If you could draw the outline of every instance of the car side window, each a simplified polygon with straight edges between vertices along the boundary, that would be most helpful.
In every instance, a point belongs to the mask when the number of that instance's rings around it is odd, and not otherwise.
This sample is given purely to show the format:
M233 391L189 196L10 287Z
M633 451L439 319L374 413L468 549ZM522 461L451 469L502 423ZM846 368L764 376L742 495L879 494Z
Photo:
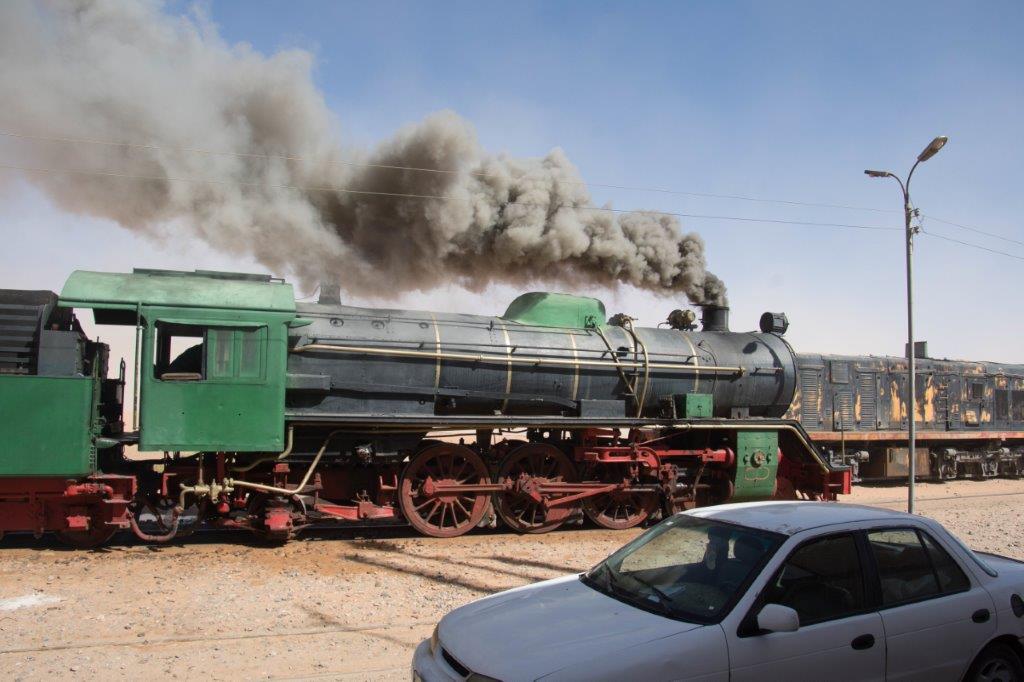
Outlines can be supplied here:
M801 626L832 620L863 611L866 605L863 576L855 538L850 534L841 534L812 541L796 549L774 577L763 598L763 603L774 603L793 608L798 613Z
M951 557L932 540L915 529L907 528L898 528L867 532L868 541L878 569L883 607L925 599L947 593L961 591L969 587L969 581L964 573Z
M941 591L945 593L959 592L969 589L970 584L966 575L953 558L943 549L925 532L919 531L937 575Z

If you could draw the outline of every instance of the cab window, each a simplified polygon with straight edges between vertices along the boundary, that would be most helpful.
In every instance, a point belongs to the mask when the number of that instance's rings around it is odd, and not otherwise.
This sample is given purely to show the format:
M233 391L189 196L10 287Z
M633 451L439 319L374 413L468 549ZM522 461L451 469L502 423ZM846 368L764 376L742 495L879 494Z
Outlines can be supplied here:
M801 626L832 620L861 612L866 606L863 574L854 535L841 534L812 541L796 549L774 577L763 597L763 603L772 603L790 607L798 613Z
M892 606L968 589L970 581L953 559L930 538L915 529L907 528L898 528L868 532L867 538L878 569L883 606Z
M264 364L266 341L266 328L212 328L207 331L209 379L258 379L264 377Z
M266 327L206 327L158 322L156 326L154 368L154 377L163 381L217 381L258 380L264 378L267 338Z
M206 374L205 359L204 328L196 326L158 322L155 329L154 360L154 378L166 381L199 381L204 379Z

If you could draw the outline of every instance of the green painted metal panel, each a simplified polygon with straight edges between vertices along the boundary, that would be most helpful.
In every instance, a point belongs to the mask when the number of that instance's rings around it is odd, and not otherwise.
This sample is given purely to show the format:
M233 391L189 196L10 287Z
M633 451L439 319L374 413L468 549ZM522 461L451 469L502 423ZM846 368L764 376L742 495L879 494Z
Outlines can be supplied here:
M0 375L0 476L60 476L77 477L94 473L96 466L92 437L94 425L94 397L98 383L90 377L44 377L32 375Z
M111 273L84 271L75 271L68 279L61 293L61 305L69 307L105 308L109 307L134 309L137 305L150 305L286 312L294 314L295 308L293 288L290 284L240 275L233 276L221 273L158 271L139 271L132 273Z
M533 292L521 295L511 302L502 319L526 325L546 327L585 328L604 325L606 317L605 307L599 299L557 293Z
M143 307L144 330L140 387L140 450L145 451L278 451L284 448L284 415L288 324L294 315L249 311L206 310L165 307ZM197 380L171 380L158 376L156 367L157 325L168 322L189 326L202 333L203 353L202 377Z
M713 394L691 393L690 394L676 395L676 408L678 416L689 418L708 418L712 416L713 410Z
M774 494L778 462L778 434L774 431L738 431L737 436L737 445L736 450L737 462L736 473L734 482L735 488L732 500L738 501L770 498Z

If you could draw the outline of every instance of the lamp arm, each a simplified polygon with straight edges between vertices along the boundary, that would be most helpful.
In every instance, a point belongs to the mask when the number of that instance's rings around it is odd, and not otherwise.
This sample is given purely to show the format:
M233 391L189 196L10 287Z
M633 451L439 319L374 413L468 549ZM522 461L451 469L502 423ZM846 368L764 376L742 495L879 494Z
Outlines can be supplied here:
M917 160L912 167L908 175L907 180L905 186L902 182L900 183L904 193L906 206L909 206L909 191L911 179L915 170L921 162L920 160Z

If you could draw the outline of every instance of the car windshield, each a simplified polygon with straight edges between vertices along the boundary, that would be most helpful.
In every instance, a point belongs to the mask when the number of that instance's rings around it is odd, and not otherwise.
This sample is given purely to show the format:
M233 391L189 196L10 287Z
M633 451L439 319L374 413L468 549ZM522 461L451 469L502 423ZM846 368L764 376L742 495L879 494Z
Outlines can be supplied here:
M643 609L677 619L703 623L716 622L727 613L760 568L782 543L784 537L775 533L679 514L667 519L626 545L581 577L586 584L613 597Z

